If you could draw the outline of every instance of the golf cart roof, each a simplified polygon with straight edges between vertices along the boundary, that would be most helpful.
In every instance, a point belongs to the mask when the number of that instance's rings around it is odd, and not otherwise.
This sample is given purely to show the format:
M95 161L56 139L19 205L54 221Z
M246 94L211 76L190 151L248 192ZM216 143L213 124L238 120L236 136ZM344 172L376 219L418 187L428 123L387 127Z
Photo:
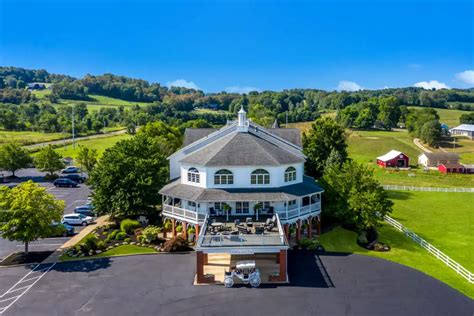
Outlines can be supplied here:
M240 261L236 263L236 268L239 269L254 269L255 267L255 261L253 260L246 260L244 261Z

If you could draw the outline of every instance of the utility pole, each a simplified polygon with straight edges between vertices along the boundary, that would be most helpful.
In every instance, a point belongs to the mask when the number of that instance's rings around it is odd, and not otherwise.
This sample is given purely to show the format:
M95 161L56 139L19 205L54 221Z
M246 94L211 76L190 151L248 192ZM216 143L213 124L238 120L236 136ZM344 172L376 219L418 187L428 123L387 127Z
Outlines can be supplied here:
M75 149L75 130L74 113L74 104L72 107L72 137L73 149Z
M288 127L288 111L286 111L286 122L285 127Z

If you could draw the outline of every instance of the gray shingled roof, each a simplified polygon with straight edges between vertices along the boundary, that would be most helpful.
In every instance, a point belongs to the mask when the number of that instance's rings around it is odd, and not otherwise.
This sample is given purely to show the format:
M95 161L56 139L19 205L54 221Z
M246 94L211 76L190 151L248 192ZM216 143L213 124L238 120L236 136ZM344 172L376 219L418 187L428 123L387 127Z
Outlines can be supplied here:
M283 201L292 200L302 196L314 193L323 192L323 190L313 178L304 175L303 182L279 188L240 188L218 189L207 189L184 184L181 183L179 178L163 187L160 191L161 194L168 195L177 198L199 202L212 201Z
M302 146L300 129L294 128L268 128L266 130L300 147ZM213 128L187 128L184 134L184 138L183 147L184 147L218 130Z
M431 160L446 160L459 159L459 155L458 153L446 152L433 152L429 153L427 152L422 153L424 154Z
M301 157L299 157L282 148L271 143L257 136L250 133L240 132L236 132L225 136L200 150L182 159L180 162L205 166L242 166L246 165L261 166L272 166L297 163L306 161Z

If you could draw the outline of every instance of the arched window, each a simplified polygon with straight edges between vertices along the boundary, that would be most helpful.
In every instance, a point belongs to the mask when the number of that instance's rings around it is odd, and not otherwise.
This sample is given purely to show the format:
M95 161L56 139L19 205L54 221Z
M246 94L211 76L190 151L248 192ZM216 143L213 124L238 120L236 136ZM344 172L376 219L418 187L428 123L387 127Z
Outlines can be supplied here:
M232 184L234 183L234 179L233 174L232 172L226 169L221 169L214 174L214 184L218 185L221 184Z
M263 169L257 169L251 173L251 184L270 184L270 176L269 172Z
M191 168L189 169L187 174L188 178L188 182L192 182L199 183L200 181L200 176L199 171L195 168Z
M285 170L284 177L284 181L287 182L291 182L296 180L296 169L293 167L289 167Z

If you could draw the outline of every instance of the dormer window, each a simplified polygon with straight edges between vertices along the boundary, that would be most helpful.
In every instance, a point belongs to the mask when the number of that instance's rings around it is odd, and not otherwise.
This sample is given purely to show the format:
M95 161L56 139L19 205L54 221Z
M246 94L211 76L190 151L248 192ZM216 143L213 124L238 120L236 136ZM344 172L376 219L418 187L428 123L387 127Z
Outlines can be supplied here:
M221 184L232 184L234 183L234 179L233 174L232 172L226 169L222 169L218 171L217 171L214 176L214 184L218 185Z
M296 180L296 169L293 167L289 167L285 170L284 177L284 181L287 182L291 182Z
M188 182L200 183L200 176L199 171L195 168L191 168L189 169L187 174L188 178Z
M270 184L270 176L269 172L263 169L257 169L251 173L251 184Z

